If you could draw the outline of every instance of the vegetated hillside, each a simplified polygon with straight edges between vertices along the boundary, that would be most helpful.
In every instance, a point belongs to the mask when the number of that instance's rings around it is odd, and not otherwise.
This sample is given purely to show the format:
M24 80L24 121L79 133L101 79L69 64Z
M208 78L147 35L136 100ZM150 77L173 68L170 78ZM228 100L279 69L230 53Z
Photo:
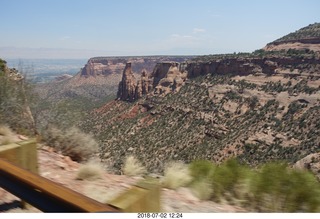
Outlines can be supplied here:
M184 61L191 57L187 56L148 56L142 57L96 57L89 59L86 65L82 68L78 74L73 77L42 84L36 84L35 92L39 97L39 104L33 107L33 111L35 112L37 127L41 130L51 124L55 125L62 128L66 128L75 125L83 119L87 111L99 106L108 101L116 98L117 91L119 82L121 79L123 69L126 63L130 62L134 63L134 74L138 76L143 70L147 71L151 71L157 63L164 60L173 61Z
M243 162L253 165L273 160L285 160L292 164L310 154L319 152L320 137L320 125L319 121L320 105L320 75L319 66L320 62L316 55L310 63L303 63L304 58L300 58L300 63L286 58L276 58L272 56L257 56L253 59L258 63L272 62L273 73L265 73L266 68L257 69L252 58L247 59L243 64L243 58L225 58L221 60L214 56L202 57L194 62L187 62L188 78L178 92L172 92L164 96L151 93L132 103L120 101L113 101L93 111L88 119L81 124L83 128L95 134L103 143L101 147L101 157L114 166L115 170L119 170L125 157L132 154L138 157L152 172L162 171L166 162L172 160L181 160L188 162L197 159L204 159L219 162L231 157L237 157ZM247 62L253 66L246 72L244 70ZM219 68L210 68L219 62ZM310 54L305 53L306 60ZM230 74L224 73L228 70Z
M277 42L280 42L296 40L304 39L319 38L320 38L320 23L313 23L315 24L311 24L296 31L282 37L278 39L271 43Z
M291 49L306 50L320 51L320 23L314 23L300 29L296 31L278 39L266 45L265 49L263 50L272 51L287 50Z
M7 67L5 60L0 59L0 123L5 124L12 127L16 131L27 134L34 134L35 130L33 117L29 107L29 103L32 102L32 96L29 95L30 88L28 83L26 83L24 76L19 73L15 68L11 69Z
M220 162L230 157L237 157L243 162L253 165L272 160L285 160L291 164L311 154L319 152L319 116L320 68L320 55L318 50L288 48L288 50L270 51L262 49L251 53L228 54L203 56L184 62L162 62L157 64L151 73L143 73L139 80L135 75L133 70L139 62L126 64L123 71L123 76L119 85L117 99L110 102L92 111L84 120L81 116L80 126L84 131L93 133L100 141L100 156L119 172L125 157L129 155L136 155L153 172L159 172L163 171L165 163L171 160L181 160L188 162L197 159L205 159ZM105 65L99 58L96 65L88 62L86 73L80 75L90 79L106 73L103 71L91 77L91 70L98 66ZM315 157L311 162L318 162ZM320 44L313 44L318 48Z
M114 94L116 87L113 83L114 79L114 75L110 75L109 77L89 78L84 78L77 74L76 76L60 81L56 81L44 84L35 84L35 95L38 96L38 103L32 107L38 130L41 131L49 125L54 125L60 128L67 128L76 125L85 116L86 112L104 103L105 102L115 98Z
M55 102L62 99L69 98L73 99L82 98L93 101L106 101L106 97L115 97L119 82L121 78L123 70L127 62L133 63L133 73L136 75L140 75L142 71L151 72L158 62L169 61L177 61L181 62L193 57L191 56L137 56L135 57L98 57L90 58L85 66L81 69L79 73L73 77L62 80L41 84L37 84L37 91L42 99Z

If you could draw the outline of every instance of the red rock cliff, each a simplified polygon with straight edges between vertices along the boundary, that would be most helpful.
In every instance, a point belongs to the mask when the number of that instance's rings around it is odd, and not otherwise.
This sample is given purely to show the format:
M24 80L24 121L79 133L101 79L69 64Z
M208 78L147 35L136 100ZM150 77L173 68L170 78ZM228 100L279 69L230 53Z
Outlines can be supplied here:
M286 68L298 65L311 64L320 65L320 60L316 58L306 58L302 59L298 57L262 57L264 58L254 57L244 58L230 57L232 58L214 59L207 61L189 61L180 63L176 62L165 62L157 63L149 77L146 72L142 73L141 79L136 82L130 67L130 71L127 65L124 71L122 80L120 83L118 91L118 98L122 100L127 100L131 101L136 100L147 94L158 95L165 95L171 92L178 92L188 78L193 78L202 75L210 74L223 75L239 75L243 76L258 73L263 73L269 75L276 74L278 68Z

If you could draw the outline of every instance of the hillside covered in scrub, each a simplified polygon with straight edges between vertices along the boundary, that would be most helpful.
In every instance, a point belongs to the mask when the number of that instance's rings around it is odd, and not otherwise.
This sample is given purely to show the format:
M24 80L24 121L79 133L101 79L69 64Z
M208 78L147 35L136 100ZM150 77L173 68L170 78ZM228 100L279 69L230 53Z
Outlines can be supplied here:
M94 111L88 120L84 121L82 126L97 136L103 143L102 149L102 158L113 163L115 168L119 168L124 157L130 154L138 156L152 171L161 171L165 162L171 160L181 160L187 162L197 159L204 159L219 162L230 157L237 157L244 162L254 165L273 160L284 160L293 163L312 153L319 153L319 136L320 126L318 117L319 113L319 88L318 81L309 81L305 79L276 76L271 77L263 76L230 76L206 75L188 81L179 92L162 97L156 96L142 98L132 104L120 101L113 101Z
M283 42L297 40L297 41L303 39L311 39L320 38L320 23L313 23L315 24L311 24L296 31L282 37L272 42L273 43L278 42L276 43Z
M179 160L187 163L197 159L203 159L218 163L230 158L234 157L247 164L254 166L271 161L282 160L292 165L306 157L315 156L305 166L318 174L319 166L320 123L318 118L320 107L320 56L317 50L304 50L293 49L277 51L258 50L252 53L201 56L185 62L158 63L150 74L141 75L141 79L132 77L132 64L125 67L122 80L119 85L118 98L91 112L86 120L80 123L83 130L93 133L101 141L100 150L101 159L111 164L118 172L125 156L136 155L147 167L152 172L163 172L165 163L171 160ZM318 48L320 44L314 44Z
M268 51L275 51L293 49L297 49L302 50L304 49L318 51L320 50L318 46L317 46L320 42L320 23L315 23L309 25L289 34L282 37L272 42L268 43L264 49Z
M15 130L25 134L33 134L36 132L35 127L33 116L30 107L30 96L28 95L31 91L31 85L25 82L25 77L16 69L8 68L5 60L0 59L0 124L6 124L11 126Z

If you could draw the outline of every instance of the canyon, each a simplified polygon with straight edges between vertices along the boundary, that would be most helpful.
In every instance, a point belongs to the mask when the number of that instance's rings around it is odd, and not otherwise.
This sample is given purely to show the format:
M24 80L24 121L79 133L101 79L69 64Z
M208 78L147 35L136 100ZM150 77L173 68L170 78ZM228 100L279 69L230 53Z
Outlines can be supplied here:
M65 122L66 118L77 119L74 124L86 132L91 133L101 142L100 158L105 162L110 163L117 174L124 158L129 155L138 156L151 172L162 172L167 161L174 160L189 162L195 159L205 159L218 163L235 156L243 162L253 166L265 162L282 159L292 164L304 159L312 166L306 156L317 156L319 141L318 135L319 131L318 122L315 118L319 110L320 74L320 55L318 51L320 44L299 39L299 43L314 45L308 49L302 48L279 49L265 47L250 53L243 53L197 56L155 56L133 57L92 57L76 76L46 86L42 94L45 100L65 100L70 108L65 109L60 117L54 116L52 120L44 120L57 123L59 117ZM292 38L272 43L277 46L293 43ZM76 106L70 104L79 99Z
M196 56L93 57L89 59L86 65L73 78L65 75L55 82L39 85L36 89L41 101L39 105L30 107L38 129L45 135L48 127L55 126L65 131L76 125L83 132L92 134L99 143L99 151L95 154L111 173L121 175L125 160L129 156L135 156L151 176L158 176L163 174L168 163L175 161L189 164L197 160L205 160L218 166L231 158L236 158L240 163L256 168L266 163L283 161L291 168L309 170L320 180L320 79L320 44L318 40L320 33L319 24L314 24L268 44L264 47L251 53L242 53ZM41 152L44 158L54 150L54 145ZM56 169L64 169L58 165L54 165ZM59 155L63 160L65 155ZM46 165L48 160L43 160Z

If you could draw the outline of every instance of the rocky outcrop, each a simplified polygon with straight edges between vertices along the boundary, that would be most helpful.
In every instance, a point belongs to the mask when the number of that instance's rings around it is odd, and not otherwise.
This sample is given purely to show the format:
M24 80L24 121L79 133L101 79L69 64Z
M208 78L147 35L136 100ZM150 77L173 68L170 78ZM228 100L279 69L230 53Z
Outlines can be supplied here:
M295 163L293 167L299 169L304 169L312 171L318 178L319 180L320 178L320 153L312 153L303 158Z
M95 76L96 75L94 71L94 64L90 58L89 60L85 66L83 66L85 67L81 69L81 76L87 77L91 76Z
M291 49L297 50L301 50L319 52L320 50L320 37L316 38L298 39L280 41L276 41L268 44L263 48L263 50L268 51L280 51L285 50L287 51Z
M226 59L216 60L208 62L194 62L188 63L187 67L188 77L191 78L196 77L201 75L205 75L209 73L216 74L237 74L241 75L248 74L248 72L255 72L259 71L259 70L258 66L257 66L252 63L246 61L246 60L239 59L233 58L235 59Z
M137 82L135 93L135 99L139 99L140 98L144 95L148 94L153 88L152 80L148 77L148 74L146 70L144 69L141 74L141 78Z
M176 62L165 62L163 63L158 63L149 77L148 72L145 70L142 71L140 79L136 80L134 75L132 71L131 63L127 63L127 64L123 72L123 76L118 88L117 98L121 100L129 101L131 102L140 98L144 95L150 94L161 95L165 95L171 92L175 92L179 91L182 86L187 78L187 71L180 72L180 64Z
M178 92L184 83L187 78L187 72L181 72L179 69L179 63L171 63L171 64L169 68L166 73L160 71L156 72L161 74L158 75L163 75L164 77L159 80L158 76L154 82L155 87L154 91L154 95L155 94L165 95L171 92ZM164 66L167 67L167 66L168 65ZM166 70L166 68L163 69Z
M81 69L80 74L83 77L87 77L106 76L112 74L121 74L125 66L128 62L132 63L132 71L136 73L141 73L144 69L148 72L152 72L156 64L167 61L172 61L183 62L192 57L182 56L131 56L133 57L127 56L129 57L98 57L90 58L85 66Z
M275 41L267 44L267 47L273 45L278 45L288 43L295 43L312 44L320 44L320 37L315 37L311 38L307 38L295 39L287 40Z
M315 57L308 58L290 57L282 57L267 57L261 58L257 57L247 58L231 58L211 60L206 62L200 62L202 61L194 62L187 62L186 70L188 73L188 78L198 77L197 76L209 74L224 75L228 74L231 75L238 75L243 76L251 74L259 73L263 73L269 75L275 74L277 69L282 68L294 68L300 65L300 66L315 65L320 64L320 60Z
M157 63L151 74L151 76L153 79L153 87L156 87L161 79L165 78L167 73L169 69L172 65L172 62L163 62L161 63Z
M227 74L244 76L245 75L253 74L257 73L274 74L275 70L278 66L277 62L265 59L252 58L248 59L240 58L229 58L227 59L213 60L209 62L191 62L187 64L186 70L188 73L188 77L191 78L199 76L208 74L208 73L220 75L227 75Z
M134 101L136 96L136 89L137 85L136 84L136 80L131 67L131 63L127 63L123 72L123 74L121 82L119 84L118 92L117 97L121 100L130 101Z
M136 79L132 70L132 65L131 63L127 63L123 72L122 79L120 83L119 84L117 96L118 99L132 102L133 101L140 98L144 95L148 94L149 93L153 90L153 86L152 81L149 77L149 76L146 69L142 70L140 79L136 80Z
M88 77L92 76L95 77L101 75L103 75L116 74L121 72L125 66L126 62L127 64L127 59L123 58L111 57L110 58L106 57L100 57L102 58L96 57L98 58L90 58L85 66L81 70L81 76Z
M188 61L180 63L176 62L162 62L156 64L150 76L148 76L145 70L141 77L137 82L133 82L132 78L124 74L122 81L120 84L118 94L119 99L124 100L130 100L130 101L138 99L147 94L154 95L159 95L163 96L171 92L178 92L187 79L209 74L218 75L233 75L246 76L252 74L262 73L270 76L277 73L279 69L289 69L296 68L302 70L300 67L311 65L320 65L320 61L315 57L304 57L306 58L278 56L260 57L256 56L254 57L238 57L218 58L214 58L208 61ZM132 83L131 87L127 86Z

